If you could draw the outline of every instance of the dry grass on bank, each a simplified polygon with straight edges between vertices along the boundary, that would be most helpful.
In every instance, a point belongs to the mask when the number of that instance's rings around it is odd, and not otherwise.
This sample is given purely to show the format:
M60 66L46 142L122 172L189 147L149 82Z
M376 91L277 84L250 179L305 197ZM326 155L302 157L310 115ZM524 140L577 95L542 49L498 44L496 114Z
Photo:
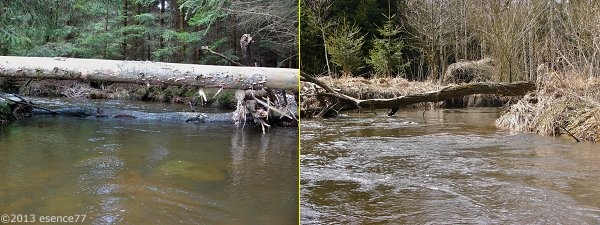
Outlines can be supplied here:
M543 135L556 136L570 133L578 139L596 142L600 141L600 79L592 77L585 77L576 73L549 73L542 76L546 79L538 81L538 90L534 93L529 94L508 109L495 123L498 127L521 132L531 132Z
M442 86L429 82L412 82L402 78L382 78L366 79L361 77L355 78L345 78L333 79L329 77L319 78L322 81L336 89L341 89L343 93L354 97L360 99L391 98L406 95L421 93L431 91L436 91L442 88Z

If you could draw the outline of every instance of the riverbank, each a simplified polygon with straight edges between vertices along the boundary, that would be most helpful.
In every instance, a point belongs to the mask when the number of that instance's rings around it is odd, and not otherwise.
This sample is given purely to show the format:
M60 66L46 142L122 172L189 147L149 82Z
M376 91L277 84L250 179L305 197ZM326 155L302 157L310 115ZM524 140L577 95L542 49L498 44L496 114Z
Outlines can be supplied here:
M270 90L244 91L224 89L190 87L192 86L143 85L124 83L100 82L86 82L66 80L36 80L0 78L0 92L15 93L30 97L54 97L121 100L127 100L168 103L185 106L182 113L188 112L192 113L212 109L235 110L233 114L224 119L223 115L219 115L217 119L206 119L190 118L187 114L181 117L183 121L195 120L204 121L231 122L237 124L241 121L249 120L265 126L276 124L284 126L297 126L297 100L294 93L288 93L278 90ZM69 109L88 116L104 110L101 106L91 108L83 108ZM145 114L135 118L146 118ZM100 113L100 117L108 117ZM265 105L269 104L268 109Z
M403 96L413 95L430 92L439 91L449 86L429 81L411 81L401 78L384 78L366 79L361 77L355 78L342 78L336 79L329 77L320 77L318 80L338 91L354 98L361 99L388 99ZM422 108L426 109L437 108L483 107L501 107L511 102L515 102L519 99L518 97L502 96L483 94L469 95L444 101L429 103L419 103L406 106L409 108ZM312 83L305 82L301 82L301 115L308 118L312 117L335 116L336 112L323 112L329 108L334 108L339 105L333 98L322 95L326 90Z
M234 96L235 90L221 90L217 96L218 89L203 89L202 93L199 93L199 89L194 87L181 87L161 85L157 86L150 86L134 84L104 82L86 82L67 80L36 80L5 78L0 78L0 91L5 92L16 93L27 96L54 97L82 98L99 99L112 99L133 100L175 103L191 104L195 106L202 105L227 109L235 109L237 101ZM205 101L202 94L206 97Z
M544 80L538 80L537 87L539 88L534 92L527 95L509 108L496 122L497 126L511 131L536 133L542 135L552 136L567 135L578 141L587 141L596 142L600 141L600 79L581 75L581 73L557 73L551 72L544 75Z
M505 111L496 122L496 127L514 132L528 132L546 136L555 136L566 135L577 141L599 142L600 138L600 87L600 79L583 75L574 72L566 73L547 72L539 75L542 79L536 81L537 89L524 96L470 95L449 100L431 103L419 103L406 106L410 108L432 109L437 108L477 107L507 107ZM433 82L414 82L399 78L381 78L375 79L353 78L345 78L335 79L328 77L322 77L317 79L339 92L358 99L387 99L402 96L417 95L423 93L438 91L447 87ZM306 118L335 116L339 113L337 109L344 104L336 99L325 94L324 89L312 83L302 82L301 100L301 115ZM370 110L366 108L362 110Z

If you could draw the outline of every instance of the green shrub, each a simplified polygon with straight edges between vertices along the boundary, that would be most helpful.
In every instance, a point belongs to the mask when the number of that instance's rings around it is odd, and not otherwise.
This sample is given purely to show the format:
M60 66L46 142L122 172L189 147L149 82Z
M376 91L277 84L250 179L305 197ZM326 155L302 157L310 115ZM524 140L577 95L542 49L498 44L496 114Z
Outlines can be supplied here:
M345 76L349 76L354 72L362 68L364 64L364 60L362 58L361 49L364 42L364 35L360 36L360 28L355 25L351 25L344 19L342 23L326 41L326 45L330 55L331 55L331 61L336 65L342 67L344 77Z
M383 28L379 28L378 31L381 35L383 37L374 39L373 48L369 52L369 58L366 62L374 69L377 77L389 77L396 76L404 71L405 67L407 67L408 63L402 64L402 55L401 51L404 46L403 42L394 37L400 33L400 29L392 23L391 17L384 25Z

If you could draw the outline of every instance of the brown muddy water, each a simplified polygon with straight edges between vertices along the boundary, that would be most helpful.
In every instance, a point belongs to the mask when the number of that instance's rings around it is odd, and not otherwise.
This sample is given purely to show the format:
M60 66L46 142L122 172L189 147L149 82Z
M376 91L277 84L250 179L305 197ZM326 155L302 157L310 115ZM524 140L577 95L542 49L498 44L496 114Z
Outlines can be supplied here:
M513 134L494 128L494 121L499 116L498 109L475 109L441 110L427 111L423 117L423 111L415 110L401 111L391 118L384 115L388 112L370 113L352 113L343 118L302 121L301 156L301 214L302 224L600 224L600 148L598 144L576 143L566 138L543 137L530 134Z
M30 222L32 213L40 221L40 216L51 216L86 215L85 224L296 224L298 220L298 131L293 128L273 128L270 133L263 135L259 128L246 127L242 130L230 124L177 124L112 120L101 120L46 116L31 118L0 127L0 214L20 214L29 216ZM160 104L135 104L124 101L87 101L83 104L100 104L104 107L128 105L138 109L158 110L167 106ZM76 104L53 99L45 99L45 104Z

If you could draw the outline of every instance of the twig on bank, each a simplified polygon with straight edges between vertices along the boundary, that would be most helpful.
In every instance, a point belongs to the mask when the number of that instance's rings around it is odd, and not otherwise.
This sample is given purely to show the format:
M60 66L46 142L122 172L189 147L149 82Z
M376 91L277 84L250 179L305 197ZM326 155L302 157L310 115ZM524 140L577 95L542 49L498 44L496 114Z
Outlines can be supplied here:
M574 139L575 139L575 141L579 143L581 141L563 126L559 124L557 125L564 130L568 135Z

